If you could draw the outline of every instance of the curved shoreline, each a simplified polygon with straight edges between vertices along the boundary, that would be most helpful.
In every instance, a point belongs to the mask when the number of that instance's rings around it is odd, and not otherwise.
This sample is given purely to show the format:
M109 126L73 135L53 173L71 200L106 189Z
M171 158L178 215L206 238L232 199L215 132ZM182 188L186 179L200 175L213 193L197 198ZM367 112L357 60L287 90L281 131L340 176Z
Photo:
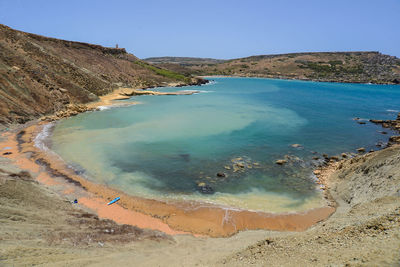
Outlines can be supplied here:
M66 166L64 162L34 146L34 140L44 123L40 123L29 127L18 133L18 144L16 135L9 136L8 142L2 146L16 146L20 149L14 149L15 157L19 156L25 159L17 165L22 168L38 173L41 168L46 170L38 175L38 181L52 187L56 183L61 183L59 177L67 183L74 184L75 189L65 189L63 193L76 193L76 191L84 191L83 196L77 199L80 204L94 211L101 217L111 219L119 223L129 224L141 227L159 230L169 234L184 234L205 235L213 237L223 237L230 236L242 230L252 230L261 229L283 231L303 231L320 221L325 220L335 211L334 205L309 210L304 212L275 214L242 210L231 210L212 205L200 205L193 208L192 203L185 203L179 202L179 205L156 200L134 197L112 188L91 182L76 174ZM114 206L113 211L105 204L116 196L120 196L121 200ZM26 153L30 154L28 159Z
M148 228L162 231L168 234L183 234L204 235L214 237L223 237L230 236L242 230L255 230L260 229L282 231L304 231L316 223L325 220L336 211L336 202L330 194L327 177L337 168L332 164L322 170L319 174L315 173L318 178L317 183L324 184L324 195L328 206L295 213L281 213L277 214L244 210L225 209L212 204L208 205L201 204L194 207L191 202L183 202L167 203L162 201L131 196L115 189L89 181L78 175L61 159L36 147L35 140L46 122L40 122L29 126L19 132L8 136L8 141L0 144L6 147L13 147L13 155L9 157L16 159L16 163L20 168L29 170L37 174L37 181L48 186L63 187L61 194L77 197L81 206L97 213L99 217L113 220L118 223L134 225L143 228ZM130 92L126 92L127 88L121 88L110 94L102 97L101 101L93 103L84 108L80 107L71 114L67 112L49 119L45 116L44 121L51 121L77 114L89 110L94 110L98 107L113 105L112 100L119 100L122 95L127 99L129 95L133 95L140 91L129 88ZM117 205L107 206L106 203L117 196L122 197ZM137 104L137 102L129 102L125 104ZM155 92L146 92L150 95ZM176 92L171 94L181 94Z

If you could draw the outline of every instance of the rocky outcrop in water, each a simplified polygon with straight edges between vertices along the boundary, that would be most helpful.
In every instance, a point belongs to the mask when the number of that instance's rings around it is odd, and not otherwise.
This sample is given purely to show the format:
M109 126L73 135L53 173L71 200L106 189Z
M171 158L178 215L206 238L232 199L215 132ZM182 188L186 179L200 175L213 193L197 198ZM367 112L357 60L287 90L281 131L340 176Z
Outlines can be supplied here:
M373 119L369 120L370 122L381 125L382 127L391 129L395 131L400 132L400 112L399 112L396 119L394 120L381 120ZM400 143L400 136L391 136L389 139L389 143L387 144L391 145L396 143ZM383 133L388 134L385 132L380 132Z
M367 150L363 147L360 148L359 149L358 147L357 152L362 153L366 151Z
M210 186L206 184L203 182L201 183L199 183L197 187L199 192L203 194L212 194L214 193L214 189Z
M283 165L287 163L287 160L281 159L280 160L276 160L276 162L275 163L279 165Z

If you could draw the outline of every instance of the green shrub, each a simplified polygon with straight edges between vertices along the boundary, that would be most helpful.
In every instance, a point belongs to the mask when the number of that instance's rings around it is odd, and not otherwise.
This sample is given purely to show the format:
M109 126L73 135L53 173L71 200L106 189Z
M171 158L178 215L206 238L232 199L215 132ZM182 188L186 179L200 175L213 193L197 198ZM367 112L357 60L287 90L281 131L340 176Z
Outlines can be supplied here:
M337 65L341 65L344 63L340 60L331 60L333 61L329 61L328 63L333 66Z
M154 66L149 64L142 61L135 61L134 63L138 65L146 68L152 71L161 76L177 80L180 80L186 82L190 82L190 77L187 77L181 74L165 69Z

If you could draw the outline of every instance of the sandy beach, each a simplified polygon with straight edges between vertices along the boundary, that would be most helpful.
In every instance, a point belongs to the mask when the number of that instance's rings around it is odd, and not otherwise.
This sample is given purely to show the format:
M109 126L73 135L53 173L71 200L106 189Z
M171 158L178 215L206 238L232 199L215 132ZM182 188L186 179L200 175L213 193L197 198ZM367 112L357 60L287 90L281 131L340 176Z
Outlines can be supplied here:
M315 263L322 265L336 262L340 254L341 262L356 262L354 255L368 262L388 264L396 260L395 252L400 246L398 238L399 208L396 185L400 178L398 174L399 146L395 145L383 150L342 160L314 172L325 187L326 207L302 213L284 214L269 214L246 211L228 211L212 206L200 207L196 209L185 209L181 202L177 205L127 195L122 192L84 179L69 169L61 159L49 152L44 152L35 146L35 137L48 122L38 120L2 133L0 145L2 152L0 173L2 188L8 192L18 183L18 189L11 197L27 202L28 211L12 205L6 198L3 202L3 214L42 214L43 220L31 219L29 215L24 215L28 222L15 229L13 222L17 215L5 215L4 229L0 234L0 238L6 241L0 247L3 262L21 265L35 263L61 267L66 260L70 266L90 265L103 266L118 262L122 264L135 262L149 266L180 266L196 264L202 266L241 266L251 264L258 266L285 266L290 262L298 262L304 265ZM10 236L12 232L21 239L40 241L24 241L24 246L31 246L36 256L28 256L20 250L21 243ZM113 100L121 96L120 92L103 97L95 106L115 104ZM383 161L387 167L385 172L392 178L386 181L377 168ZM121 199L117 204L108 206L107 202L120 195ZM53 221L52 228L58 229L47 234L49 227L47 219ZM377 250L363 250L364 246L381 248ZM52 208L58 211L58 222L53 218L55 212ZM53 251L47 244L57 244ZM91 256L82 256L82 249ZM43 230L32 230L32 225ZM24 255L16 259L15 254ZM79 204L72 204L75 198ZM367 176L359 175L367 171ZM42 202L34 202L37 197ZM47 256L50 250L53 256ZM371 183L364 181L370 179Z
M55 186L62 189L57 190L72 199L78 199L79 206L96 213L99 217L113 220L118 223L131 225L143 228L162 231L167 234L185 234L202 235L214 237L223 237L230 236L242 230L253 230L262 229L284 231L303 231L315 224L328 218L335 210L335 203L331 200L327 200L324 207L312 209L304 212L278 214L232 209L226 209L210 204L203 203L167 202L141 198L125 194L119 190L89 181L78 175L71 169L67 167L64 161L53 153L42 150L35 146L35 138L40 133L47 121L33 123L24 129L8 133L4 137L6 141L0 142L0 147L8 147L12 153L9 157L20 168L31 172L35 174L39 182L47 186ZM160 92L129 88L121 88L99 98L100 100L87 105L88 109L83 108L82 111L89 110L95 110L101 106L120 105L119 100L128 100L131 96L147 94L154 95L191 95L197 91ZM119 195L121 199L117 204L109 206L105 204ZM140 103L136 101L124 101L123 105L132 105Z
M198 203L170 203L131 196L112 188L89 181L75 174L72 169L68 168L62 160L56 156L41 150L35 146L34 139L45 123L41 122L37 125L32 125L17 133L9 134L4 142L0 143L0 147L8 147L12 153L10 157L19 168L35 173L38 181L48 186L62 187L61 192L73 198L77 198L80 205L96 213L99 217L113 220L118 223L132 225L142 228L157 230L170 234L186 234L203 235L215 237L229 236L243 230L253 230L262 229L284 231L303 231L318 222L325 220L335 211L334 204L327 201L326 207L313 209L305 212L295 213L272 214L241 210L225 209L210 204ZM117 196L121 196L121 200L115 205L108 206L105 204Z
M125 208L118 205L106 207L106 199L94 195L72 181L49 172L33 162L25 153L32 153L32 146L24 142L28 135L17 136L13 133L3 133L1 147L12 154L2 155L0 176L3 226L0 235L1 262L7 266L33 264L42 264L46 266L64 266L67 261L69 266L106 266L112 263L125 264L145 264L149 266L185 266L189 265L210 266L242 266L250 264L257 266L291 266L294 261L303 266L310 265L324 266L335 263L382 265L393 265L398 259L397 253L400 246L398 237L400 209L396 186L400 178L398 174L399 146L395 146L379 151L339 162L322 169L318 175L338 204L336 212L325 221L317 224L303 232L271 231L262 230L254 231L244 231L227 238L209 238L203 235L196 237L174 230L161 220ZM127 228L130 224L152 227L161 231L139 230L135 228ZM386 163L385 177L376 167L384 162ZM35 125L24 130L29 133L34 134ZM77 195L80 205L70 204ZM356 170L369 170L368 177ZM23 173L19 167L28 168L31 172ZM12 194L4 200L4 192ZM97 212L100 218L96 219L92 212ZM173 235L172 239L162 232L167 232ZM113 221L101 219L111 216ZM16 220L20 220L18 228L15 224ZM19 202L18 206L12 206L15 201ZM34 214L41 214L37 219ZM31 179L39 181L33 183ZM129 224L115 224L114 222ZM374 249L365 249L366 246Z

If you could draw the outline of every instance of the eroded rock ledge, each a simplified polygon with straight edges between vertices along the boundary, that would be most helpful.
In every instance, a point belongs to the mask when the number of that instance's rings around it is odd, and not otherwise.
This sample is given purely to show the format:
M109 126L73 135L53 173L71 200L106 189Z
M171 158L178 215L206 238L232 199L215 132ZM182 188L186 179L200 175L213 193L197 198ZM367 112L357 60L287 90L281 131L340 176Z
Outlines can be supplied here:
M370 122L381 125L383 128L387 128L400 132L400 112L399 112L396 119L394 120L379 120L373 119L369 120ZM395 135L397 136L391 136L389 139L389 145L400 143L400 135Z

